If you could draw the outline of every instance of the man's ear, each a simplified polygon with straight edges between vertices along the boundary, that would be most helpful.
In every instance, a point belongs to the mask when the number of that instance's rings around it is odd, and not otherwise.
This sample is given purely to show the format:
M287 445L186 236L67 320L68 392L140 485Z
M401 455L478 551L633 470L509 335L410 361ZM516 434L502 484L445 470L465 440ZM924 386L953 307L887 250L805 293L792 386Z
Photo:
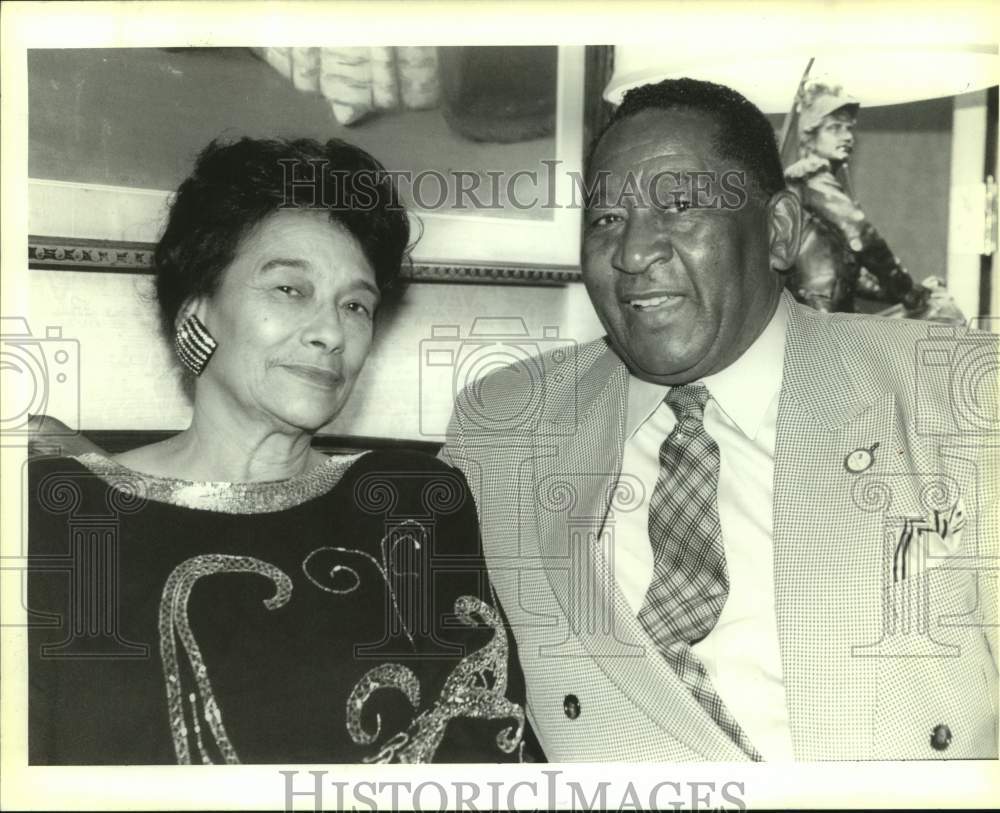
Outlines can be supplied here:
M787 273L792 270L799 251L802 231L802 213L800 200L794 192L786 189L778 192L772 196L767 205L769 228L769 250L771 268L780 273Z

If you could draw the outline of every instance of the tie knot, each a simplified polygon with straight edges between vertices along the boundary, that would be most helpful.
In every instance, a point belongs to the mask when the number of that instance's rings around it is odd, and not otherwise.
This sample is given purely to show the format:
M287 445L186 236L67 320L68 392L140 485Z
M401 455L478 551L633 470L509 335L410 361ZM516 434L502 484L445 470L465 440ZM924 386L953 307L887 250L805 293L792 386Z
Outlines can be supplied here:
M671 388L664 400L674 413L679 422L687 418L694 419L699 423L703 423L703 415L705 406L710 397L708 390L703 384L689 384Z

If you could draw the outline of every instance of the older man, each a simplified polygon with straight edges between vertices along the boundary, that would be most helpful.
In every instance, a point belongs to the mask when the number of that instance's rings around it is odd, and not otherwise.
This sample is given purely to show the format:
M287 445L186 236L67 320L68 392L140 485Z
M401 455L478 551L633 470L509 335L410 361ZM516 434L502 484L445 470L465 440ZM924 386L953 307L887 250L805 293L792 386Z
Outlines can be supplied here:
M476 496L487 557L497 589L516 633L527 682L530 715L549 759L560 761L917 759L997 756L996 510L988 450L996 447L995 340L974 332L929 333L926 325L810 311L781 291L799 246L800 206L785 188L773 132L761 111L729 88L682 78L639 88L629 93L590 155L582 266L585 285L608 336L569 353L564 348L493 374L459 396L443 455L464 469Z

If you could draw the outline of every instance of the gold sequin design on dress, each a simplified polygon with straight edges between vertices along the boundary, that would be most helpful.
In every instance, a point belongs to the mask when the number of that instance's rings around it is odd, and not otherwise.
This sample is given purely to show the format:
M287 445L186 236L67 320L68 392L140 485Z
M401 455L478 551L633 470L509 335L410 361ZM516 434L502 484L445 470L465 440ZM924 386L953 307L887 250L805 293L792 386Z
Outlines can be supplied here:
M191 735L202 764L214 764L201 724L204 719L218 754L226 764L241 764L237 752L228 737L201 652L188 620L188 603L194 583L203 576L224 573L254 573L270 579L276 586L275 594L262 602L269 609L281 608L291 599L292 580L277 567L254 557L206 553L186 560L173 570L163 589L159 612L160 653L165 680L169 720L178 764L191 764ZM476 597L462 596L455 601L455 613L462 623L473 627L485 622L494 632L488 644L462 659L450 674L436 703L414 719L408 729L391 736L374 756L362 760L368 762L426 763L432 760L451 718L514 719L518 725L505 727L496 736L497 747L504 753L513 753L522 742L526 717L521 706L506 698L508 651L506 631L497 611ZM372 668L356 684L347 701L347 730L355 744L373 744L381 735L381 717L376 715L376 731L367 733L361 725L361 714L367 700L381 688L401 690L416 711L422 698L418 678L408 667L390 663ZM361 584L359 572L345 565L334 566L329 575L349 571L355 583L337 589L320 584L305 568L313 555L325 550L362 555L373 562L383 578L398 614L399 607L390 575L417 576L411 571L396 571L391 560L397 544L409 540L418 551L422 544L407 533L390 541L389 534L381 540L383 566L365 551L338 547L320 548L310 553L303 562L303 571L313 584L331 593L351 593ZM180 640L198 690L185 693L177 656L176 638ZM412 522L426 535L426 530L418 523ZM403 627L412 644L408 627Z
M502 620L494 609L477 597L461 596L455 602L455 612L462 623L473 627L485 622L494 632L487 645L462 659L447 678L439 698L432 706L415 717L406 731L398 732L388 739L376 754L363 760L367 763L426 763L432 760L443 738L448 721L457 718L514 719L517 727L506 727L497 734L496 744L503 753L513 753L523 739L525 716L522 707L506 698L508 651L506 632ZM385 664L369 670L355 686L347 702L347 727L352 740L359 744L371 744L381 735L381 717L376 714L375 732L365 731L361 723L362 710L369 699L378 689L395 689L404 693L416 712L420 704L419 682L410 668L397 664Z
M397 570L395 566L397 549L401 543L409 543L415 551L421 551L428 538L428 531L416 520L406 520L380 540L381 563L366 551L338 546L324 546L311 551L302 562L302 570L309 581L321 590L336 594L348 594L357 589L361 582L361 576L355 568L344 564L337 563L327 572L332 582L336 582L340 574L347 574L353 581L343 586L327 585L320 582L309 570L310 563L319 555L327 552L358 555L372 562L385 583L394 614L411 645L415 646L410 628L403 616L393 582L394 577L420 577L417 572L409 570ZM419 539L413 534L419 534Z
M285 480L269 481L233 482L193 481L152 475L136 472L98 453L86 453L74 458L107 482L116 487L123 476L142 483L146 499L187 508L233 514L255 514L281 511L299 505L329 492L341 479L348 469L362 454L333 456L308 471Z
M262 602L269 610L280 608L288 602L292 591L292 580L277 567L252 557L216 554L206 554L187 559L173 570L164 587L159 610L159 628L161 660L165 679L169 720L178 764L192 764L187 719L189 714L195 741L202 764L213 764L212 757L205 743L199 717L199 699L201 703L201 716L207 724L217 750L226 764L239 764L240 760L225 730L220 709L216 702L201 651L191 630L187 610L193 584L203 576L221 573L256 573L272 580L277 588L275 594ZM175 637L179 639L195 679L197 692L189 692L185 698L177 655Z

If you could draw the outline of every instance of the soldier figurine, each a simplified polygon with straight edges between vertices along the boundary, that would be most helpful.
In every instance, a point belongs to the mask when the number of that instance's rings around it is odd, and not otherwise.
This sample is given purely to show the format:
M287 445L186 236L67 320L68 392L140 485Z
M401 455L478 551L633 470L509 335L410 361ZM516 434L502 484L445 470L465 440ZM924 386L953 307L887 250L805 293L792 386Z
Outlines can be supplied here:
M801 248L795 270L788 278L787 286L797 299L820 311L853 312L855 293L903 306L908 317L920 317L928 308L932 290L915 283L886 242L845 189L847 182L846 167L854 147L854 128L859 105L857 100L842 94L840 87L814 81L805 84L799 95L797 113L798 159L785 170L786 180L801 198L806 217Z

